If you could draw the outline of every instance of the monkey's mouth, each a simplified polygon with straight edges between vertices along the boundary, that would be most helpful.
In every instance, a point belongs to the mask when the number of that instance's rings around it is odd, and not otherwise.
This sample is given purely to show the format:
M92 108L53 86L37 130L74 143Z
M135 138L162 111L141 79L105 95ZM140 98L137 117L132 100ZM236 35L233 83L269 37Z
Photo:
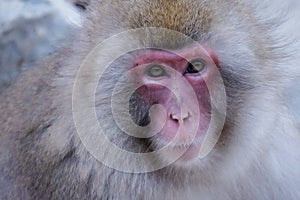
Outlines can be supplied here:
M182 162L185 161L190 161L196 159L198 157L201 145L199 142L195 142L188 144L189 143L181 144L170 144L165 147L165 152L169 159L175 159Z
M157 143L161 149L164 149L163 152L162 156L167 158L168 159L183 161L188 161L196 159L199 155L201 146L206 135L205 131L198 129L198 131L194 134L188 133L190 132L180 131L176 134L168 133L171 135L175 135L173 136L175 137L171 138L166 137L166 133L159 133L156 138L155 143Z

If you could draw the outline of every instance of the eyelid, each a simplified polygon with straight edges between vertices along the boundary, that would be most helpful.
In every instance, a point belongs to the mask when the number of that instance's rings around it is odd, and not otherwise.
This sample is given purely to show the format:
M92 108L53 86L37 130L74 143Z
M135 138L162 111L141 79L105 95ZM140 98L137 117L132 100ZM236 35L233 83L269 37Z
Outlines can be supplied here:
M207 64L207 63L204 59L200 58L195 58L197 59L192 59L192 60L188 62L191 64L195 63L193 62L198 62L198 61L202 63L205 68Z
M189 63L196 62L194 61L199 61L203 63L205 66L207 64L205 60L206 59L200 58L197 58L190 60Z

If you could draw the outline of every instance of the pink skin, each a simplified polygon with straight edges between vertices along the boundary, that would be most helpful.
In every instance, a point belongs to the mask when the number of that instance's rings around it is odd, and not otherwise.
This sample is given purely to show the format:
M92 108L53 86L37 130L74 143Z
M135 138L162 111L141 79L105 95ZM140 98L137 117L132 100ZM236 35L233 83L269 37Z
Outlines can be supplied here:
M164 120L165 124L157 136L161 143L166 144L171 143L168 147L168 156L182 154L179 160L191 160L197 156L210 122L210 96L207 85L213 83L218 62L217 58L211 49L200 45L172 52L163 50L145 50L139 53L135 59L132 68L135 68L135 80L144 86L138 89L138 93L148 100L150 105L157 104L162 105L165 109L167 116L163 116L154 113L153 117L157 120ZM187 67L190 61L198 58L205 60L206 64L206 68L200 73L185 73ZM146 71L153 64L158 64L162 66L168 74L166 76L154 77L149 76ZM196 133L190 133L191 126L197 124ZM174 93L175 89L180 96L177 99ZM193 97L196 93L196 102L193 102ZM181 79L185 79L188 82L178 81ZM186 89L191 86L194 91ZM168 90L167 88L161 85L168 85ZM192 96L191 92L195 92ZM195 117L200 114L201 116Z

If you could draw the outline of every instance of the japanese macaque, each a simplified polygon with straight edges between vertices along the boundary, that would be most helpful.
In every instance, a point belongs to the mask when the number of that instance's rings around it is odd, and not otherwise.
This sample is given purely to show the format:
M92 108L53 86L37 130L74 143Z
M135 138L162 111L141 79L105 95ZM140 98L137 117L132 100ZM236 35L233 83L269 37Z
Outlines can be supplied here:
M289 16L287 3L225 0L190 0L100 1L95 0L90 2L81 27L74 32L71 43L66 44L58 52L43 60L33 69L25 73L19 81L1 94L0 107L1 111L0 120L0 199L207 199L211 200L254 199L300 199L300 135L295 120L290 114L283 96L287 84L299 72L298 47L296 19ZM290 20L296 23L289 27Z

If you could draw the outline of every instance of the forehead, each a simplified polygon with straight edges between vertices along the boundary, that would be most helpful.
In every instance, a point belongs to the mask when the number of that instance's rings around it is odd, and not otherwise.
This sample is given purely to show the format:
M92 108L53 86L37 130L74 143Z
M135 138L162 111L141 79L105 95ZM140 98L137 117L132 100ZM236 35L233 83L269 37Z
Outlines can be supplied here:
M212 10L209 5L201 1L193 1L189 2L182 0L152 0L150 1L138 1L132 8L129 13L129 23L131 28L152 27L164 28L173 30L184 34L194 39L200 34L208 32L211 26L213 19L212 14L213 14Z
M138 1L130 10L128 14L128 27L132 29L146 27L152 27L163 28L179 32L185 35L190 38L198 41L206 36L209 32L211 28L213 21L213 10L209 5L204 3L201 1L192 1L190 2L182 0L173 1L169 0L153 0L149 1ZM157 46L173 49L179 48L186 45L187 41L182 38L178 38L178 34L174 33L166 32L166 34L148 34L146 39L149 41L153 41L153 46L156 46L155 41L159 41L159 45Z

